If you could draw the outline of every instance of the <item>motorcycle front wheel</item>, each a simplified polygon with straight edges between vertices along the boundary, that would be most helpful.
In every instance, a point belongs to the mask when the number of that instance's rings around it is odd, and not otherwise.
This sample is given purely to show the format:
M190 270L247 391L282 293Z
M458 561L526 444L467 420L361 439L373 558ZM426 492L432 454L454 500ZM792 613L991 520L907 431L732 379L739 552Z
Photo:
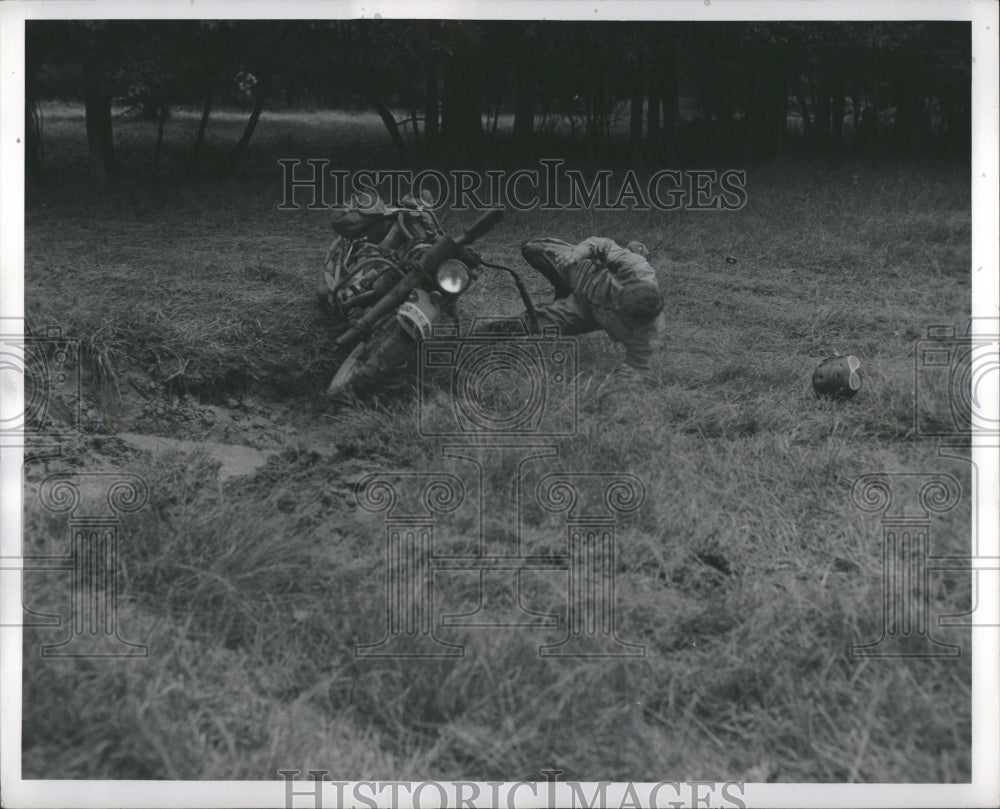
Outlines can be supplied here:
M326 390L326 396L337 399L374 392L396 378L416 361L416 343L394 317L367 339L356 345L341 364Z

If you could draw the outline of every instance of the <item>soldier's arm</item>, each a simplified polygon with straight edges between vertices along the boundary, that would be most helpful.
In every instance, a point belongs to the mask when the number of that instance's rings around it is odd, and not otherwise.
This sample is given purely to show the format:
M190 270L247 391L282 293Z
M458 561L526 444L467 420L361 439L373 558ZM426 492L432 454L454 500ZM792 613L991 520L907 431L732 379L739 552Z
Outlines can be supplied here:
M608 256L618 245L610 239L595 236L584 240L574 246L570 247L561 255L557 257L560 269L584 260L593 260L605 263Z
M604 263L610 251L617 246L612 240L602 237L595 236L584 240L573 246L567 245L565 251L555 257L556 265L560 270L584 260L594 260Z

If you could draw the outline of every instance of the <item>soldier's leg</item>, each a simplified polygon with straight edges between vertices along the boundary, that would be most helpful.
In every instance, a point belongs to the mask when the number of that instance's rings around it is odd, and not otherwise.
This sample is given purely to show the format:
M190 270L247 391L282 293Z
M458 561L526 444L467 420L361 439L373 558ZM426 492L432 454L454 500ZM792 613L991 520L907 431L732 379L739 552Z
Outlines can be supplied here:
M661 345L662 341L660 332L653 324L647 328L634 330L623 342L625 347L625 361L617 367L615 373L616 380L626 387L632 387L638 384L649 385L654 381L651 372L651 359L655 349Z
M526 241L521 246L522 255L529 264L543 275L554 287L556 300L567 298L573 291L564 271L557 269L554 260L554 256L574 246L561 240L550 238L540 238Z
M504 318L477 321L477 332L480 336L484 335L497 336L501 335L522 336L526 333L537 334L548 328L556 328L561 336L568 336L586 333L601 328L596 320L574 295L567 296L536 308L536 328L533 328L526 310L515 318Z
M558 299L550 303L536 308L538 334L548 328L556 328L561 336L570 336L582 334L597 330L601 327L586 307L579 300L574 293L567 297ZM527 324L528 317L526 312L521 315Z

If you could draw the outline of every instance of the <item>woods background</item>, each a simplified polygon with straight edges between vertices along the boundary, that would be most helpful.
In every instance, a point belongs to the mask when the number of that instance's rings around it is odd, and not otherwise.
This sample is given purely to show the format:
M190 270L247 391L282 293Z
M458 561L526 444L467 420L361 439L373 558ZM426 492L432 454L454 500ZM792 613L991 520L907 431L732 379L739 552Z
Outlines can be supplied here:
M799 151L818 153L850 148L873 153L968 152L970 135L970 31L967 23L681 23L483 22L423 20L415 21L115 21L29 22L26 27L27 173L32 182L44 177L44 128L38 102L57 99L85 102L90 172L96 184L107 185L121 172L115 153L113 103L120 114L148 119L159 125L152 168L160 171L164 129L178 106L200 109L199 127L184 160L187 171L222 175L238 170L263 109L339 109L378 112L399 165L476 168L530 160L557 148L561 156L585 163L637 167L725 160L756 161ZM214 109L237 106L247 113L242 135L223 152L205 156L205 131Z

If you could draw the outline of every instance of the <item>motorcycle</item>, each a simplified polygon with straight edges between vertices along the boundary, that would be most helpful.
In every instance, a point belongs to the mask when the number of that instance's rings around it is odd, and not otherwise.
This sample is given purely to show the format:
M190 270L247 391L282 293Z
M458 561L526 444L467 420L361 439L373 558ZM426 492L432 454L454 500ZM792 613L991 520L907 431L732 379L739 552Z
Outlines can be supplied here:
M503 271L511 276L525 306L532 329L536 326L534 306L518 273L509 267L485 261L471 245L495 227L503 217L502 209L492 209L481 215L467 231L453 238L445 232L433 211L421 202L408 197L399 208L380 205L367 212L347 211L334 226L338 233L326 256L317 290L332 313L336 348L347 353L325 392L332 398L369 391L406 369L417 355L419 341L432 337L436 325L458 321L457 303L484 270Z

